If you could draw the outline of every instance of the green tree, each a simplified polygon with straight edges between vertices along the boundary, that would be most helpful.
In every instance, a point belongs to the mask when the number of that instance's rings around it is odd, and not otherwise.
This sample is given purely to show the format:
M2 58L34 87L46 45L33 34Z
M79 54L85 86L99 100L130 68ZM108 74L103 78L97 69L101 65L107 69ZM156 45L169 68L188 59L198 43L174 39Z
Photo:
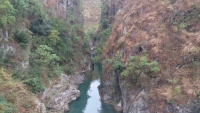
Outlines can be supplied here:
M124 71L122 71L121 76L123 77L127 77L132 75L132 78L134 82L137 82L138 79L140 74L143 72L147 74L147 73L151 75L151 77L153 77L155 73L155 72L159 72L160 70L158 63L156 61L150 62L149 62L147 57L145 56L140 57L136 56L131 56L133 57L130 57L128 61L128 65Z
M52 26L51 26L49 21L45 21L44 18L38 18L36 19L31 22L30 29L34 34L37 34L41 36L48 36L50 33L52 29Z
M33 59L38 63L42 63L48 65L49 64L53 64L58 61L60 60L60 56L59 58L56 54L53 53L53 49L50 47L46 45L40 45L32 54Z
M109 59L108 58L108 62L111 66L113 71L114 70L120 69L120 70L124 68L125 67L123 63L120 61L121 57L122 56L116 56L116 57Z
M28 8L28 17L32 19L39 18L45 18L45 11L44 11L42 3L41 4L40 0L30 0L29 3L30 4Z
M31 38L31 32L27 30L19 30L17 29L13 31L14 38L22 47L26 47L28 44Z
M61 38L57 35L61 34L56 30L51 30L51 31L48 37L47 38L47 45L53 47L51 46L55 46L60 39Z
M62 35L66 35L66 31L68 30L69 32L69 27L70 29L68 22L61 20L57 18L53 18L51 21L51 23L52 27L56 30Z
M26 10L28 9L29 5L29 0L11 0L11 2L14 6L16 10L17 8L19 11Z
M1 0L0 5L0 16L1 14L0 19L0 27L4 29L8 29L8 26L14 24L16 19L15 17L17 12L17 10L13 8L13 7L9 1L10 0Z

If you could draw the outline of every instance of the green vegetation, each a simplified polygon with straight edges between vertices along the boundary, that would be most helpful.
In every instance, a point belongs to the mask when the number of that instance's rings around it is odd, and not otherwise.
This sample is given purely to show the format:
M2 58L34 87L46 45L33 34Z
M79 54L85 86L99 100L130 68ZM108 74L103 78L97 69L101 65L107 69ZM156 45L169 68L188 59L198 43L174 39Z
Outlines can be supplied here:
M176 78L172 79L168 79L168 82L174 84L176 84L180 81Z
M156 61L150 62L149 62L147 57L145 56L140 57L138 56L131 56L128 61L128 65L124 71L122 71L121 76L123 77L127 77L131 76L134 82L136 83L138 80L139 76L143 73L145 74L145 73L149 75L151 75L151 77L152 77L156 76L153 74L160 71L160 69L157 62Z
M3 113L12 113L13 111L12 104L8 102L7 101L4 94L3 94L2 90L6 87L8 86L6 85L10 85L10 88L13 88L13 84L11 82L11 76L7 73L5 71L2 67L0 70L0 82L1 86L0 91L1 92L0 95L0 112ZM13 94L8 94L11 95Z
M101 60L102 48L99 46L97 46L94 51L95 55L96 56L92 57L92 61L95 63L101 62L99 61Z
M13 111L12 104L7 102L5 98L4 94L0 94L0 113L13 113Z
M26 30L21 31L17 29L13 32L14 38L22 47L24 47L28 46L28 45L30 41L31 37L30 33L31 35L30 31Z
M31 87L33 92L36 93L43 91L44 91L44 87L41 83L39 79L40 78L30 78L26 80L25 79L24 83L29 86Z
M99 35L97 39L97 37L94 37L94 40L99 40L99 42L97 46L95 47L94 51L95 55L92 59L92 61L96 63L100 63L102 59L101 58L103 45L105 44L106 40L109 36L111 32L111 28L107 28L107 29L102 30Z
M197 25L200 23L200 8L194 8L189 11L185 13L186 12L180 12L176 13L176 14L173 19L173 25L177 26L178 28L178 30L182 30L184 29L190 32L195 32L199 31L199 29Z
M1 0L0 7L0 15L1 13L0 22L0 27L4 29L8 29L9 27L9 25L11 25L15 23L16 17L15 18L17 11L18 10L14 9L14 8L12 4L11 4L9 0Z
M48 45L39 45L39 47L32 53L32 57L36 63L48 65L51 64L55 64L57 60L58 62L60 58L55 54L52 53L53 49L52 48L47 46Z
M6 52L4 50L0 50L0 67L5 69L0 70L0 86L1 84L0 92L5 94L5 97L0 98L0 112L4 113L17 112L19 106L29 109L32 104L28 104L16 97L22 97L21 92L30 97L32 97L25 91L29 90L33 93L37 94L44 91L45 87L49 87L49 81L55 82L63 72L69 75L74 74L74 71L80 71L84 69L85 63L85 56L89 56L90 50L89 43L89 39L84 32L84 30L80 19L81 9L81 1L78 1L76 5L74 5L72 9L70 6L67 10L66 19L55 18L48 12L44 12L48 10L48 7L43 7L42 3L38 0L2 0L0 3L0 29L7 33L9 37L7 42L2 42L7 46L8 42L15 50L16 54L13 51L4 53ZM26 68L22 67L21 64L26 61L28 61L28 67ZM80 64L74 70L74 66L78 63ZM16 99L21 100L19 103L15 103ZM9 69L9 74L5 72ZM14 104L12 107L10 103ZM15 91L17 90L22 92Z
M43 18L39 18L34 20L31 22L30 30L35 34L42 36L48 36L50 33L52 29L51 24L50 26L50 22L49 24L47 20L46 22Z
M124 65L120 60L120 58L122 57L118 56L117 57L109 59L108 58L108 62L111 66L113 71L114 70L118 70L117 69L121 70L124 69L125 66Z
M104 17L108 12L108 8L109 10L107 3L102 2L104 3L103 4L101 8L101 20L100 24L99 29L96 34L97 35L95 35L90 32L89 33L90 37L95 41L99 41L98 45L95 48L94 53L95 51L95 55L92 59L93 62L96 63L103 63L101 62L102 60L101 56L102 54L102 49L105 43L111 32L111 27L109 21L110 20L106 17Z
M176 86L171 90L169 96L168 94L169 98L168 96L170 102L173 102L174 103L176 99L181 98L179 97L183 96L182 92L182 88L179 84L178 86Z
M24 11L28 10L29 4L29 0L11 0L11 2L15 8L16 9L18 9L20 11Z
M110 23L109 22L109 17L105 17L108 15L109 7L107 3L105 2L102 3L101 12L101 25L100 23L101 26L100 27L103 31L103 29L107 29L108 28Z

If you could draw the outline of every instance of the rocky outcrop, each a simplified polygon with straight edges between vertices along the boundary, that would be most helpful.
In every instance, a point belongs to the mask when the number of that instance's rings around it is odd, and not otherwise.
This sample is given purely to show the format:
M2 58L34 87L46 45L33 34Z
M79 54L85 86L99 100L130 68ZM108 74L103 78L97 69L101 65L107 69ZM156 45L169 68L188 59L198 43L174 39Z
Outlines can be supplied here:
M49 88L44 91L43 95L41 100L45 102L46 102L46 106L47 110L48 113L64 113L64 111L68 111L69 109L68 105L71 101L76 100L80 95L80 91L76 88L78 88L78 84L79 84L83 81L84 77L85 76L78 74L73 75L75 76L70 77L64 74L61 74L61 80L57 84L53 85Z
M148 109L148 107L147 100L148 96L144 89L140 88L136 89L137 90L133 90L129 89L126 85L126 82L122 80L120 82L120 87L122 94L123 108L123 112L126 113L150 113Z
M105 5L107 5L107 9L108 7L106 15L105 14L101 15L101 17L103 20L105 16L106 17L112 22L114 20L114 16L117 14L118 10L123 8L123 4L124 0L102 0L102 4Z
M43 4L46 10L47 13L48 11L49 15L50 13L52 17L55 17L64 18L65 20L66 16L67 6L71 4L73 4L68 0L41 0L41 1Z
M19 68L26 69L29 65L29 61L30 49L30 45L25 49L23 48L14 41L9 39L9 35L8 31L0 29L0 53L3 60L8 59L13 62L15 62L15 64L14 68L18 69Z
M74 22L78 23L82 26L83 26L84 20L80 7L80 0L40 0L43 4L45 10L50 17L64 19L71 19L71 16L74 15L75 15L74 20Z
M47 112L46 109L45 104L41 102L38 98L33 99L35 100L36 107L35 112L38 113L46 113Z

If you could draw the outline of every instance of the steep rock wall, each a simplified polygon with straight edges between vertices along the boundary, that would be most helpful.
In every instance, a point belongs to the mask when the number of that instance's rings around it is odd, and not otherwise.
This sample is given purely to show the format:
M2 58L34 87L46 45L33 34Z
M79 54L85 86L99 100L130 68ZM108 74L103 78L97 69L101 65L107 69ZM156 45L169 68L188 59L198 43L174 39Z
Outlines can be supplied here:
M74 18L76 22L80 23L80 25L83 25L84 21L82 13L80 9L80 4L81 0L40 0L43 4L45 10L50 17L56 17L61 19L65 19L70 18L70 17L72 14L77 16Z
M124 113L152 113L159 112L166 113L164 112L183 113L198 112L198 84L198 74L193 72L198 72L198 66L194 63L198 61L199 57L198 49L199 51L198 41L199 31L198 24L199 26L199 21L195 15L198 15L199 6L200 0L183 0L185 1L175 0L162 1L154 0L147 1L135 0L134 1L128 0L124 0L121 8L114 13L111 7L108 14L103 16L109 17L115 14L112 24L112 31L110 36L104 46L103 53L104 60L103 67L102 83L100 86L100 93L102 98L105 102L118 104L119 100L118 99L121 91L120 100L121 98ZM142 57L144 54L148 54L148 61L154 61L158 62L160 68L160 72L155 74L154 77L145 72L144 68L140 69L140 73L137 78L137 82L133 82L131 75L127 77L122 77L121 72L127 68L129 64L128 59L132 56ZM115 58L117 56L121 56L119 60L120 62L124 63L124 69L110 69L111 67L106 61L106 60ZM114 2L110 1L106 1L110 6L115 7ZM117 88L119 84L120 88Z

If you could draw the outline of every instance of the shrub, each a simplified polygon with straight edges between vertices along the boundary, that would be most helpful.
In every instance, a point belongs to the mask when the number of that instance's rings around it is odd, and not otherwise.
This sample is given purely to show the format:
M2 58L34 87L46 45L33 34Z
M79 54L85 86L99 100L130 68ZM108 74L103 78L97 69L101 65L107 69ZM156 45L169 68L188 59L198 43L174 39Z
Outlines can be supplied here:
M64 73L62 71L62 67L57 64L58 65L55 65L49 66L50 72L48 73L52 73L52 75L58 75L58 76L62 74L60 73ZM52 77L51 75L49 76Z
M118 70L122 70L125 66L124 65L120 60L121 56L117 56L113 58L107 60L106 63L108 63L111 68L112 69L107 70L109 71L114 70L114 71L120 69Z
M2 67L0 70L0 83L1 85L10 81L11 81L11 76L7 73L5 71Z
M101 60L101 59L100 55L95 55L97 56L92 57L92 61L95 63L99 63Z
M99 44L94 50L95 54L96 55L92 58L93 62L97 62L95 63L100 62L101 59L102 49L103 46L106 41L107 38L110 34L111 30L112 29L108 28L104 30L100 33L100 38L99 36L100 39Z
M25 30L21 30L21 31L17 29L13 31L14 38L22 47L26 47L27 46L29 42L31 37L30 32L31 31Z
M4 58L3 62L6 63L10 63L10 59L8 58Z
M63 71L69 75L70 75L74 74L74 70L72 66L66 65L62 67Z
M34 93L38 93L39 92L44 91L45 88L44 87L40 82L39 78L30 78L26 80L24 82L22 82L32 88L32 90Z
M148 61L146 56L141 57L135 56L131 56L133 57L130 57L128 61L128 65L124 71L122 71L121 76L123 77L127 77L131 75L132 75L132 78L134 82L137 82L138 79L140 74L143 72L147 74L150 74L152 78L153 76L154 78L154 73L157 72L161 71L160 70L160 69L157 62L156 61L150 62Z
M4 29L8 29L9 25L11 25L15 23L16 17L15 18L17 11L17 10L13 8L13 7L9 0L1 0L0 5L0 12L1 16L0 17L0 27Z
M46 65L51 64L56 64L54 63L60 60L60 56L59 58L56 54L53 53L53 49L50 47L46 45L41 45L32 53L32 57L35 61L35 62Z
M14 79L18 79L22 77L22 74L20 70L15 70L13 74L12 75L13 80Z
M109 28L109 20L108 19L104 19L101 24L102 25L102 29L106 29Z
M111 32L111 28L106 28L108 29L104 29L100 34L100 38L101 36L100 41L100 45L103 45L106 40L110 34Z
M1 93L0 96L0 113L13 113L13 111L12 104L7 102L5 98L4 94Z
M29 5L29 0L11 0L11 2L15 8L19 10L20 11L26 10L25 11L28 9Z
M4 62L3 58L4 52L1 48L0 51L0 68L4 66Z
M71 41L70 43L71 40L68 40L70 41L65 43L63 38L62 40L61 38L61 41L60 39L54 49L55 53L60 57L62 62L66 62L70 60L74 53L74 51L71 45Z
M52 29L52 27L48 22L43 20L42 18L40 18L33 20L31 23L30 30L35 34L37 34L41 36L48 36L50 33Z
M119 58L111 58L113 59L108 59L108 63L111 64L113 70L117 70L118 69L122 70L125 66L124 65L120 60Z
M200 8L195 6L194 7L186 12L184 12L184 13L180 11L175 14L172 20L173 20L173 25L174 25L178 28L179 32L180 30L184 30L184 29L188 31L189 32L195 32L199 31L199 29L197 25L200 23L200 17L199 19L200 15L199 17L200 13Z
M70 25L66 24L68 23L57 18L53 18L51 21L51 24L55 30L56 30L63 35L65 35L67 30L68 30L68 26Z
M92 57L92 61L95 63L99 63L101 60L102 48L99 46L97 46L94 50L94 55L96 55Z
M52 47L56 45L60 39L59 35L58 37L59 33L57 30L51 30L51 31L48 37L47 38L47 42L46 42L48 46Z
M44 11L42 3L38 0L29 0L29 4L28 11L27 13L29 18L33 19L34 18L45 18L45 11Z
M29 74L31 74L35 76L39 76L42 75L42 66L36 65L35 65L29 69Z

